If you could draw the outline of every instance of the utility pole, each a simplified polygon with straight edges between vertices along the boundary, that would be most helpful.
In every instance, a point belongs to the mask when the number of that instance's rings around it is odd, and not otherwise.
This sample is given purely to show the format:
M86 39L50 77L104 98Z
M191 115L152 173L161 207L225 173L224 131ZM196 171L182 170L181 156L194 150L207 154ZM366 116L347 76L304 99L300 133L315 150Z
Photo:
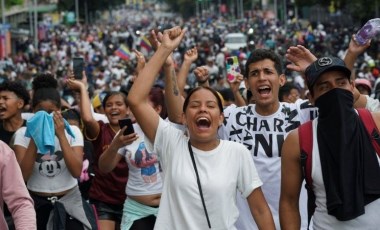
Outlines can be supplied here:
M85 22L87 26L89 24L88 15L88 0L84 0L85 15Z
M278 19L278 7L277 0L275 0L274 3L274 11L276 22Z
M37 0L34 0L34 43L35 49L39 50L38 49L38 22L37 5Z
M76 25L79 26L79 5L78 0L75 0L75 7L76 21Z
M287 30L287 14L288 16L287 11L287 3L286 5L287 1L285 0L283 0L283 10L284 16L283 14L284 18L284 24L285 34Z
M6 11L5 8L5 0L1 0L1 7L2 13L1 11L2 17L2 23L4 26L6 22L5 11Z
M200 15L199 14L199 0L195 0L196 2L196 13L197 19Z
M5 0L1 0L1 7L2 13L1 11L2 17L2 22L1 31L1 35L3 40L2 45L3 45L2 50L3 51L2 54L4 55L4 59L7 55L7 39L6 34L7 36L7 30L5 26L6 22L5 11Z
M33 34L33 22L34 22L33 18L33 14L32 10L33 8L33 4L32 0L30 0L28 1L29 13L29 22L30 38Z
M244 13L243 0L240 0L240 18L243 19L244 17Z

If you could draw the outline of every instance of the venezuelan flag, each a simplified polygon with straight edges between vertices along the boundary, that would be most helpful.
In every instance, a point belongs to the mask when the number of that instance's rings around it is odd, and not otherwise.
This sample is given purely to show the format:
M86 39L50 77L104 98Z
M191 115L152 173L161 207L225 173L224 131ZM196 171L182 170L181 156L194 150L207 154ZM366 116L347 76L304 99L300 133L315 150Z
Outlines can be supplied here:
M124 45L121 45L115 52L116 55L125 60L129 60L131 56L131 52L130 52L129 48Z
M143 36L140 43L140 47L145 48L147 52L150 52L152 49L152 47L147 37L145 36Z

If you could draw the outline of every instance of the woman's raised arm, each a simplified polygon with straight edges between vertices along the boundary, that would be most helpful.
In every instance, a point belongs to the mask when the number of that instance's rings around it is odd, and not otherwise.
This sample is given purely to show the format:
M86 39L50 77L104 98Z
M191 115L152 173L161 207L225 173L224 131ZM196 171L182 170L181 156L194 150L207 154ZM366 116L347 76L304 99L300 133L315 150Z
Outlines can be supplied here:
M156 76L165 62L167 58L180 43L184 35L184 31L179 27L175 27L168 30L165 30L163 34L161 44L155 53L139 74L130 91L128 97L128 103L137 121L145 134L153 144L154 141L159 120L159 115L157 114L149 103L149 92L155 81Z

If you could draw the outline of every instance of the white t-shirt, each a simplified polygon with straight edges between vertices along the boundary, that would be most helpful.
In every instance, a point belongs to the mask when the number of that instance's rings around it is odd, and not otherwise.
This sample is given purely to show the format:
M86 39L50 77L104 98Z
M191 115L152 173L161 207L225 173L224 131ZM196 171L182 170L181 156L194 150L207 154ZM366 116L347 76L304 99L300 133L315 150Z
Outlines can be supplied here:
M315 212L313 216L313 229L316 230L334 229L335 230L353 230L362 229L375 230L379 229L380 223L379 213L380 207L380 198L370 203L365 206L365 214L362 215L352 220L346 221L340 221L333 216L328 214L327 210L326 201L326 196L325 187L323 181L319 152L317 137L317 133L316 133L318 121L314 120L312 125L313 127L313 137L312 170L311 174L313 183L313 190L315 194L316 198L316 207ZM380 165L380 160L378 156L379 163Z
M366 96L367 101L366 105L366 109L370 110L372 112L376 112L380 111L380 103L378 99L376 99L372 98L367 95Z
M74 187L77 185L77 179L73 177L67 168L65 162L63 158L63 153L57 137L55 137L55 154L41 154L37 150L37 156L36 161L34 165L33 172L27 182L28 189L35 192L54 193L65 191ZM79 146L83 146L83 136L81 132L77 126L70 126L75 136L75 139L72 137L65 131L66 136L71 147ZM27 148L31 139L25 136L26 127L22 127L16 131L15 136L15 141L14 145L18 145Z
M160 154L160 161L165 174L163 191L160 203L159 213L155 225L155 229L174 230L181 229L192 230L207 229L208 227L197 184L196 176L188 148L188 139L183 132L172 126L168 123L160 119L154 143L154 150ZM238 218L239 214L236 204L236 190L240 191L244 197L250 195L253 190L262 185L261 181L257 174L254 164L248 150L244 146L237 143L221 140L219 146L210 151L202 151L193 147L194 156L200 179L205 202L211 225L213 229L235 229L234 224ZM153 149L152 144L146 139L147 149L149 150Z
M118 152L119 154L124 156L128 164L129 172L128 180L126 188L126 194L131 196L135 196L157 194L161 194L162 190L162 181L159 163L157 154L153 152L150 152L146 149L144 139L144 134L139 125L136 123L132 125L139 138L131 144L119 149Z
M296 128L301 124L317 116L317 108L312 107L308 101L298 100L294 103L280 103L280 107L274 114L267 116L262 116L257 113L254 104L242 107L229 107L225 109L225 121L223 125L219 130L219 134L222 139L235 141L244 144L250 151L259 175L263 183L262 190L270 208L276 225L276 229L280 229L279 216L279 206L281 179L281 160L280 151L285 138L290 131ZM236 224L236 228L247 230L258 229L253 219L248 208L247 201L237 195L239 210L241 214ZM300 198L300 206L302 222L302 227L307 227L307 193L305 188L303 187Z

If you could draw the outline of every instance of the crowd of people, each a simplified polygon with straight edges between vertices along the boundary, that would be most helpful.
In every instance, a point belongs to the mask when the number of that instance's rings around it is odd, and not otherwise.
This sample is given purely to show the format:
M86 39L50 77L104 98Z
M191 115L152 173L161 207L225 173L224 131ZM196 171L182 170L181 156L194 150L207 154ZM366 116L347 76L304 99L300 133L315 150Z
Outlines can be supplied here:
M3 81L0 85L0 144L1 192L0 201L4 207L4 218L0 217L0 228L19 229L227 229L323 229L356 229L364 226L374 230L380 223L376 215L380 193L380 161L356 109L363 108L372 112L376 128L380 127L378 85L378 60L372 53L375 40L359 46L348 31L334 31L319 25L313 30L310 25L302 28L295 22L285 32L280 24L266 18L258 10L250 19L234 24L218 17L184 20L178 18L154 17L150 8L139 12L124 7L116 13L115 22L73 27L52 26L36 48L27 40L18 42L16 55L3 60L1 67ZM304 183L300 129L311 123L314 142L312 160L311 183ZM224 47L223 38L226 33L237 30L246 33L250 28L256 44L231 51ZM227 81L226 59L237 55L241 71L232 82ZM71 66L72 58L82 56L86 64L80 76L76 76ZM316 208L311 221L307 204L310 197L310 191L314 191ZM131 24L120 16L127 11L142 17ZM123 119L131 119L133 132L126 133L127 127L119 125ZM125 58L116 52L123 44L131 51ZM338 35L344 42L332 42Z
M126 88L133 75L136 62L135 56L132 51L128 60L121 58L114 53L123 44L131 50L137 49L144 53L147 58L151 55L153 50L143 42L151 29L157 29L162 31L175 25L183 25L187 30L183 41L173 55L177 70L183 62L184 53L191 48L197 47L198 57L195 63L191 66L191 70L200 65L208 65L211 76L210 80L213 87L228 88L228 84L222 80L225 73L224 57L234 55L238 56L243 66L253 49L264 48L273 50L280 55L282 61L286 62L285 55L287 48L293 45L301 44L311 50L316 56L337 55L342 59L351 37L357 28L342 28L335 25L310 23L294 20L285 26L279 21L266 17L265 11L255 10L246 19L235 22L217 15L210 15L200 18L194 17L184 21L178 14L170 17L163 13L155 13L155 8L151 6L140 10L124 7L113 11L112 18L108 20L101 20L90 25L82 25L66 26L62 24L54 24L46 19L44 30L40 31L38 47L35 47L33 41L27 38L16 38L14 53L0 61L0 72L1 80L8 79L17 79L23 82L29 92L32 88L31 82L33 74L50 72L57 76L60 94L70 105L77 104L75 95L64 86L65 79L68 75L67 69L71 64L73 57L81 56L85 58L86 67L90 96L94 96L104 91ZM371 94L378 96L376 88L377 84L376 80L379 75L379 59L377 55L377 43L376 37L365 54L359 56L355 69L357 77L369 80L371 84ZM247 46L235 51L228 50L224 45L224 39L227 33L240 32L248 36ZM288 77L288 81L292 81L301 91L306 88L302 80L296 72L286 69L285 73ZM195 87L196 81L194 75L190 72L186 84L187 89Z

